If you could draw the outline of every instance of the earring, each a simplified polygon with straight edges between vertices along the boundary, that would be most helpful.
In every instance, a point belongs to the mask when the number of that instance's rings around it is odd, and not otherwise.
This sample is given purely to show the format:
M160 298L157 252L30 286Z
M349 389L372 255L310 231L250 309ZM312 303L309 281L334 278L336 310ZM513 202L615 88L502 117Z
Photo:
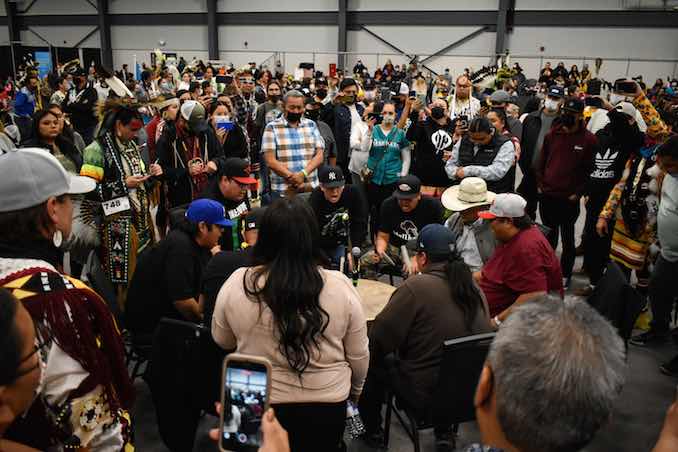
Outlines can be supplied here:
M52 241L53 240L54 247L58 248L60 247L63 241L63 235L61 231L57 229L53 235Z

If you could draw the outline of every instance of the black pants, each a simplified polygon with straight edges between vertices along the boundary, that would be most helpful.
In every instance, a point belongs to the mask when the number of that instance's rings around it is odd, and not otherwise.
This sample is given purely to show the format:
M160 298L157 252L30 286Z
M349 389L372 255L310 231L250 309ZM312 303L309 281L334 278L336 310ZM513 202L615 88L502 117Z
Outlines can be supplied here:
M579 202L572 202L566 199L551 197L547 195L543 195L539 202L539 207L542 223L551 229L547 237L554 250L557 249L559 233L562 238L562 243L561 267L564 278L571 278L573 267L576 255L575 238L575 229L574 227L580 212Z
M590 284L595 286L602 276L605 268L609 260L609 256L611 244L611 233L602 237L597 234L596 225L601 211L604 205L607 200L607 196L591 196L586 204L586 217L583 240L584 244L584 268L590 280Z
M383 201L392 195L395 189L396 184L378 185L370 182L367 187L367 194L369 211L371 218L370 224L372 236L375 236L378 230L379 224L379 213Z
M383 427L382 406L387 402L386 397L388 392L394 392L399 403L407 406L412 409L418 418L423 418L427 415L426 407L421 407L421 401L415 399L410 382L399 371L395 357L391 353L383 361L379 362L370 361L370 365L359 403L359 410L367 432L374 433ZM434 425L434 433L437 438L443 437L452 431L452 425Z
M658 333L665 333L669 332L670 317L673 307L674 301L678 295L678 284L676 284L678 277L678 262L671 262L659 255L649 281L649 297L651 305L653 318L650 325L652 330Z
M337 403L305 403L273 404L276 416L282 426L288 433L292 452L316 452L320 451L335 452L345 451L343 440L346 418L346 401Z
M531 169L524 173L523 178L517 189L517 193L521 195L527 202L526 209L526 213L534 220L536 217L537 208L539 199L538 198L536 175Z

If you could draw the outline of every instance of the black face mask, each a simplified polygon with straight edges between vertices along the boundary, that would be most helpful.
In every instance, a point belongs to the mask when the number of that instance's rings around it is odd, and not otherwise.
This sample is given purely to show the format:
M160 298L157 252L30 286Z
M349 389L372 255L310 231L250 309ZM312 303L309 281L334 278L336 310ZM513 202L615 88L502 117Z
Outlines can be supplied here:
M568 128L569 128L573 127L576 123L576 117L573 115L565 113L567 114L561 114L561 121L564 126Z
M287 111L286 113L286 117L289 123L296 123L300 121L302 116L302 113L295 112L291 112Z
M445 115L445 112L443 107L438 106L431 108L431 116L434 120L438 120L442 119Z
M319 98L323 99L327 96L328 92L326 89L318 89L317 91L316 89L316 94Z
M274 103L278 102L281 98L281 96L279 95L269 95L269 101Z
M319 117L320 111L319 109L314 109L316 110L306 110L305 115L308 119L310 119L314 121L317 121Z

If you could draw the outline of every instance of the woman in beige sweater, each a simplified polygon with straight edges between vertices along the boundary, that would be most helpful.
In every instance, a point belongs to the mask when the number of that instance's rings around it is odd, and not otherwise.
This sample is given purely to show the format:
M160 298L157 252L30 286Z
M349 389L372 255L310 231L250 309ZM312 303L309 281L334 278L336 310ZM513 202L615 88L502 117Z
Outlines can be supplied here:
M237 270L225 283L218 294L212 324L212 332L215 342L225 349L270 359L273 368L270 401L282 426L289 432L291 448L295 452L340 450L344 430L347 399L358 401L366 375L369 361L366 322L358 294L347 277L338 272L321 268L322 256L318 245L319 229L313 213L303 200L286 198L277 201L268 208L262 219L257 243L253 250L255 266Z

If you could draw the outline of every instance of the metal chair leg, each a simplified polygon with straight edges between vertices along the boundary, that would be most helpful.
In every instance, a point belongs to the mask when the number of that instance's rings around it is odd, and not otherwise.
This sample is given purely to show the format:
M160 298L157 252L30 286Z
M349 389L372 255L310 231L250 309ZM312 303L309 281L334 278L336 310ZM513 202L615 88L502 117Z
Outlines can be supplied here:
M411 438L413 442L414 452L421 452L419 432L418 425L416 419L408 413L406 412L407 417L410 425L411 431Z

